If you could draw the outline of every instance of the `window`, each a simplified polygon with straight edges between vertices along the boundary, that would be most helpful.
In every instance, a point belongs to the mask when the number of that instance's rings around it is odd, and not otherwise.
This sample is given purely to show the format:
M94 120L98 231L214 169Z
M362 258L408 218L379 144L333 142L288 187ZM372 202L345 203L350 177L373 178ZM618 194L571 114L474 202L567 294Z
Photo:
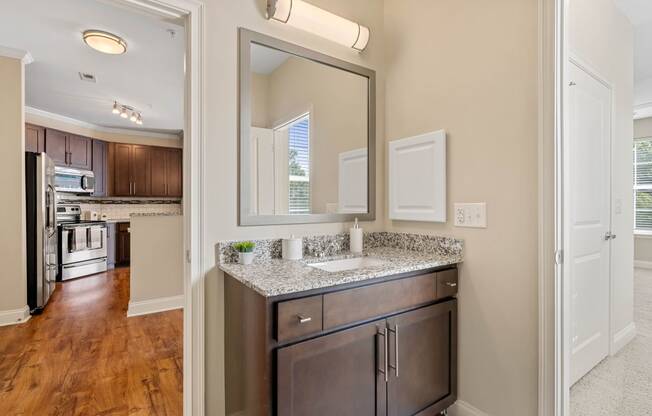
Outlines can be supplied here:
M633 157L634 165L634 194L635 216L635 229L640 230L652 231L652 137L647 139L635 140L634 145Z
M289 174L288 205L288 210L289 214L310 214L311 210L310 163L310 123L309 114L307 114L289 123L288 128L288 158L289 164L288 168Z

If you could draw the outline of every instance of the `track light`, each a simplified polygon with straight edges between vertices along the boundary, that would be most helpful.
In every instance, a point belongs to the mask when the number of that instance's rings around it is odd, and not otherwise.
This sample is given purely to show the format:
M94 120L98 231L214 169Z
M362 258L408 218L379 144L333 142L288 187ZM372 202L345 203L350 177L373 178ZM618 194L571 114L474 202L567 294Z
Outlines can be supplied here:
M137 116L135 112L132 112L131 114L130 121L135 122L137 121Z
M138 125L142 125L143 121L141 112L128 105L120 104L115 100L112 107L112 113L120 116L121 118L128 119L132 122Z
M120 110L119 110L117 102L114 101L113 107L112 109L112 113L118 115L116 114L120 114Z
M125 106L123 106L120 113L120 117L125 119L128 118L128 114L127 110Z

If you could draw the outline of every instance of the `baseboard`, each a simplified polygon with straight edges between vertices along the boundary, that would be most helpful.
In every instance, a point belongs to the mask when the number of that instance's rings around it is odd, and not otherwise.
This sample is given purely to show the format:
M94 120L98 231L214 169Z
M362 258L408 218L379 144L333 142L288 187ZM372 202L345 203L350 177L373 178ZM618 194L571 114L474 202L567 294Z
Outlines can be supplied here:
M478 409L466 402L459 400L449 408L449 416L489 416L489 414L482 411Z
M648 269L652 269L652 262L650 261L635 260L634 263L634 267L637 268Z
M621 330L614 335L612 356L617 353L636 337L637 331L635 323L631 321L631 323Z
M143 315L183 308L185 300L183 295L169 297L159 298L143 301L129 302L128 307L127 316L130 317Z
M0 311L0 326L4 326L24 323L29 320L31 316L29 306L25 305L23 308L14 310Z

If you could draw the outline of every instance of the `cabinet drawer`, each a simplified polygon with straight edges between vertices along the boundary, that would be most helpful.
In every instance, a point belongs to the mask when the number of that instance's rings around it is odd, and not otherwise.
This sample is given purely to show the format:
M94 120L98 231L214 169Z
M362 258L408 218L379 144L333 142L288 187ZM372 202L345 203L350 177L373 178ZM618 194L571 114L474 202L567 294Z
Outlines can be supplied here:
M455 296L458 292L458 274L457 269L450 269L452 270L447 270L437 273L437 297L438 299Z
M324 329L330 329L351 323L368 319L424 304L433 301L437 298L436 285L436 273L432 273L424 275L396 280L324 295Z
M322 330L322 295L281 302L277 306L277 340L281 342L317 333Z

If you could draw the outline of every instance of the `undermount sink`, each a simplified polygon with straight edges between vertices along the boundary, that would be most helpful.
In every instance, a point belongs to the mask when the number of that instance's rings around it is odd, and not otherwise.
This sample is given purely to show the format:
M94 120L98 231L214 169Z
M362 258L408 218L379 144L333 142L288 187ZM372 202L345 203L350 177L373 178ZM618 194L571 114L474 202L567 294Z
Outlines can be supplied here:
M358 269L381 266L387 263L386 261L372 257L358 257L354 258L342 259L309 264L307 264L311 267L317 268L329 272L337 272Z

